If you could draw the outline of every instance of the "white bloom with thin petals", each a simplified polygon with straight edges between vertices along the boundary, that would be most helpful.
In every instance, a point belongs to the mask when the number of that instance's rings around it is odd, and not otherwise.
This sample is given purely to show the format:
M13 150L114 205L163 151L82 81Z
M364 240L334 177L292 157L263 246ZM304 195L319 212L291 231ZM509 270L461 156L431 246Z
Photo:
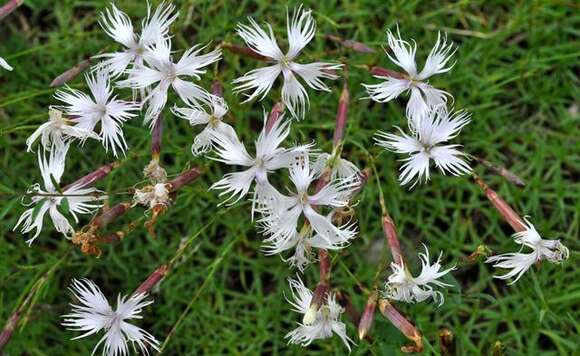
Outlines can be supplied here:
M431 110L427 116L417 124L415 131L408 135L399 129L400 135L379 132L375 138L376 143L390 151L410 155L404 161L399 178L401 185L406 185L416 178L412 186L416 184L430 179L430 160L434 162L436 167L444 174L448 173L457 176L468 173L472 170L466 161L462 160L465 154L458 150L459 145L440 145L443 143L456 137L464 126L470 122L469 113L461 111L451 115L442 107L438 107Z
M71 88L67 86L66 90L58 90L55 94L55 98L66 104L63 108L72 121L76 123L75 127L87 131L95 131L97 124L100 124L100 130L99 134L102 140L103 145L107 151L112 149L114 156L118 156L118 150L124 154L127 149L127 144L123 135L122 126L125 121L138 115L132 112L140 110L140 104L117 99L112 90L108 73L104 71L99 71L93 74L87 74L85 77L92 96L90 96L79 90Z
M138 348L141 353L146 355L150 353L149 348L159 351L159 341L152 335L146 331L129 323L133 319L142 319L142 309L154 302L150 300L146 300L147 294L135 294L127 298L119 295L117 299L117 306L114 311L97 285L88 279L73 280L70 290L80 304L71 304L72 312L63 316L64 320L62 324L70 330L83 332L83 334L74 338L74 340L95 334L101 331L105 333L93 350L93 355L103 343L103 355L112 356L126 356L129 352L129 343L131 343L134 350Z
M151 14L151 8L148 3L147 17L143 22L141 35L136 34L130 19L128 15L116 8L114 4L100 16L99 22L104 31L116 42L124 46L122 51L97 55L95 58L103 58L107 59L94 66L98 70L103 69L109 71L113 76L117 76L123 73L128 67L136 65L139 66L144 64L150 56L150 47L160 41L165 41L170 39L169 28L179 14L175 12L175 6L171 4L167 4L163 2L158 6L153 14Z
M385 76L374 76L386 82L371 85L363 84L371 99L380 102L387 102L397 97L406 91L410 91L410 98L406 110L411 126L415 125L423 118L427 116L431 108L441 105L446 105L448 98L452 95L428 84L427 79L436 74L448 72L455 64L447 65L456 50L452 43L448 44L445 37L438 33L438 38L427 59L422 71L418 73L415 61L416 45L414 40L412 44L402 39L398 30L396 35L387 30L387 38L389 47L394 55L387 54L390 60L406 71L408 77L403 79Z
M345 245L356 236L357 230L353 223L348 223L341 226L333 225L331 216L324 216L317 211L315 207L322 207L339 208L347 205L350 196L359 184L358 177L332 180L315 194L309 194L308 190L315 178L315 172L311 171L309 164L308 152L296 158L290 168L290 178L295 187L295 191L288 196L275 192L275 196L258 201L258 206L256 210L262 214L262 218L258 221L264 234L270 235L269 239L276 241L290 240L295 233L301 217L308 220L314 231L331 246L338 246Z
M248 194L254 180L257 184L257 193L260 193L260 189L275 190L268 182L268 173L283 168L288 168L302 151L307 148L302 147L287 149L280 146L290 131L290 121L286 120L281 116L268 132L264 127L255 143L256 153L254 157L250 156L243 144L236 137L233 141L231 137L216 133L212 139L215 145L215 152L217 156L210 158L228 165L236 165L246 167L243 171L226 174L221 180L213 184L210 189L222 190L221 195L230 195L223 203L230 201L232 205ZM265 117L264 124L267 120L267 113Z
M12 71L13 69L13 67L9 65L7 61L1 57L0 58L0 67L4 68L5 70Z
M289 339L289 343L299 344L302 346L309 346L314 340L330 338L333 334L337 334L345 344L349 351L351 350L351 344L355 343L350 339L346 333L346 325L339 320L344 310L337 302L334 293L329 293L325 303L317 310L313 322L308 324L300 323L298 327L287 334L285 338ZM305 315L309 309L313 294L303 283L300 278L295 279L288 279L292 294L292 300L287 299L296 312Z
M541 237L531 222L525 216L526 229L513 235L515 242L521 245L523 250L525 245L533 250L529 253L516 252L518 253L509 253L488 257L485 263L494 263L493 267L512 270L503 275L493 277L503 279L515 278L510 284L517 282L526 271L534 264L543 260L547 260L553 263L560 263L569 258L569 249L557 240L546 240Z
M128 78L117 83L121 87L129 87L133 89L146 89L154 86L149 92L144 100L148 105L144 120L153 128L158 116L166 105L169 87L173 88L182 100L189 105L197 105L201 102L207 101L208 93L201 87L191 82L184 80L183 77L191 77L197 80L201 79L200 75L206 72L203 68L221 59L221 50L217 49L206 54L199 54L207 46L197 45L184 52L178 62L174 63L171 53L171 43L168 39L156 43L151 49L150 57L147 62L148 66L142 65L137 65L133 68L127 70Z
M207 152L214 147L214 136L222 135L233 141L238 141L236 132L232 126L223 122L224 117L228 111L228 106L224 99L218 96L212 95L208 95L208 105L209 112L202 106L180 107L174 106L172 109L173 114L183 119L188 120L191 126L205 125L204 129L195 137L192 146L192 155L198 155Z
M312 261L313 254L313 248L331 250L337 250L347 247L352 239L356 237L356 231L351 234L339 235L347 238L345 239L334 240L324 239L321 235L313 232L310 226L299 231L295 230L290 234L275 234L266 238L263 242L263 248L266 255L280 254L289 250L294 249L294 253L291 257L282 260L297 268L301 271ZM328 220L332 220L334 212L331 212L327 217Z
M310 10L303 10L301 5L294 12L291 20L287 14L287 30L289 49L287 53L283 54L279 47L275 38L270 24L266 24L268 33L256 23L253 19L249 18L250 25L239 24L237 28L238 33L250 48L259 54L269 58L274 63L270 66L254 69L232 82L239 85L234 90L238 92L253 91L244 102L258 98L262 100L269 92L278 76L283 73L282 101L293 116L299 119L303 118L309 102L305 87L297 80L298 76L312 89L320 91L330 91L327 85L323 83L321 79L335 79L339 77L332 72L339 69L343 65L323 62L318 62L307 64L300 64L296 62L296 58L303 49L314 37L316 29L316 25Z
M331 171L331 179L342 178L347 178L360 175L360 171L358 167L354 164L347 160L341 157L337 157L333 155L324 152L317 155L314 163L312 168L316 176L320 176L324 171L326 167L330 167Z
M90 214L96 209L103 205L95 203L99 200L107 199L105 195L96 197L92 194L99 191L95 189L77 185L70 186L60 193L54 183L59 184L65 167L65 157L68 150L68 143L63 148L50 151L48 161L45 154L38 153L38 161L43 181L43 189L39 184L35 184L28 189L27 194L31 196L30 208L22 214L14 228L15 231L22 224L22 233L28 233L34 230L34 235L26 241L30 245L38 236L42 230L44 217L48 213L57 231L68 237L74 232L73 227L58 208L66 202L68 206L68 212L73 216L74 220L78 222L77 214Z
M40 137L41 146L48 152L54 148L58 149L62 149L69 140L78 139L82 142L88 138L99 139L101 138L91 130L86 130L71 124L75 123L71 120L63 117L62 112L54 107L50 106L49 109L49 120L38 127L38 128L26 141L28 153L32 151L32 146L36 140Z
M451 285L437 280L456 268L454 267L441 271L441 266L440 261L442 256L442 252L433 264L430 263L429 252L424 244L425 254L419 253L422 266L419 276L413 277L408 270L406 266L396 263L391 263L391 268L393 272L388 278L385 286L386 290L385 294L387 298L410 303L418 303L430 298L440 306L444 303L444 298L442 293L434 289L436 287L450 287Z

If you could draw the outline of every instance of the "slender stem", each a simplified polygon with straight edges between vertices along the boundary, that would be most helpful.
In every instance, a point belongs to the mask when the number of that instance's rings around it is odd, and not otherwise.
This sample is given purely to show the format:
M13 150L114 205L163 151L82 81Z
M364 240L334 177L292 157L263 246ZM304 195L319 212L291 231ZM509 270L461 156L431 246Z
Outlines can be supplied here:
M340 145L344 136L346 123L348 115L349 99L350 97L348 87L346 81L343 85L343 89L340 97L336 117L336 121L334 133L333 138L333 145L335 148Z
M340 37L332 35L327 35L326 38L341 45L342 47L353 50L353 51L367 54L376 52L374 49L364 44L364 43L348 39L344 39Z
M202 171L200 167L194 167L168 182L170 189L169 187L170 192L174 192L193 181L201 175Z
M381 220L383 231L394 261L398 264L404 265L404 260L398 236L395 225L387 209L380 180L373 156L369 154L369 161L374 172L374 173L379 191L379 203L381 208L382 216Z
M78 179L72 183L64 187L63 190L65 191L74 186L81 188L92 186L96 182L104 178L114 169L120 167L120 162L116 161L111 163L104 165L100 167L94 171Z
M239 236L232 239L222 250L219 256L212 263L208 268L207 272L206 277L201 285L196 291L193 295L187 306L171 329L167 335L160 348L160 353L163 353L173 335L179 327L202 292L204 290L215 273L218 267L232 248L235 243L239 240Z
M224 92L224 88L222 84L219 80L215 79L212 83L211 90L212 94L219 97L223 97Z
M502 166L493 163L487 160L473 155L468 155L473 159L494 173L500 175L508 181L518 186L523 187L527 184L518 176L509 170Z
M152 156L153 160L159 161L160 153L162 145L163 123L163 116L161 112L155 121L152 132L152 139L151 148Z
M13 313L5 324L5 326L0 334L0 354L8 343L21 320L24 313L25 308L31 308L34 300L38 295L39 290L46 282L50 276L65 259L73 248L69 247L64 254L55 264L50 267L50 269L37 279L28 292L26 296Z
M367 68L372 75L383 77L392 77L398 79L408 79L408 76L403 73L402 73L377 66L368 66Z
M135 291L134 294L145 294L150 292L154 286L158 284L165 276L169 270L169 266L166 264L159 266Z

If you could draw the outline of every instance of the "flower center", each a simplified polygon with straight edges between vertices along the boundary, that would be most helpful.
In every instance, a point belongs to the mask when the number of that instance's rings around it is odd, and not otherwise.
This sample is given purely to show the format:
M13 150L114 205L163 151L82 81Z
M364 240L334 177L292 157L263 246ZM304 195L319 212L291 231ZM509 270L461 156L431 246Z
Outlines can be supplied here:
M303 192L298 195L299 200L300 204L303 205L303 206L308 204L309 203L308 194L305 192Z
M165 70L165 75L168 81L173 82L176 78L177 80L177 75L176 73L175 66L171 63L172 64L168 64Z
M218 125L220 121L220 119L214 115L211 115L208 120L208 124L211 125L209 126L215 129Z
M284 67L289 68L291 61L287 56L283 56L280 61L280 64Z
M107 106L104 104L97 104L97 110L96 108L97 113L100 118L106 116L108 113Z

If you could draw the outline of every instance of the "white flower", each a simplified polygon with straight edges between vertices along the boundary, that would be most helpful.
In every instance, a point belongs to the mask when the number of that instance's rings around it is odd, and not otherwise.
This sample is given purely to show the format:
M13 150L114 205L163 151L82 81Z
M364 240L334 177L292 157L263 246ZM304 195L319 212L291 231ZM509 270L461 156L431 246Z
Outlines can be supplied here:
M137 189L134 194L134 204L139 204L149 206L150 209L158 205L168 206L171 201L169 194L170 192L167 184L163 183L158 183L153 186L147 186L142 189Z
M441 252L436 262L430 265L429 252L424 244L425 254L419 253L418 255L421 261L422 267L421 273L417 277L413 277L405 266L397 263L391 263L391 268L394 272L388 278L386 285L386 297L392 299L409 303L416 303L421 302L429 298L433 298L434 302L440 305L444 304L444 299L443 294L439 291L434 290L434 287L448 287L452 285L437 280L456 268L454 267L441 271L441 266L440 261L442 256Z
M327 166L331 168L331 179L342 178L346 178L360 175L360 170L354 164L347 160L341 157L336 157L335 153L333 155L326 153L321 153L317 155L317 156L313 166L313 170L317 176L321 176Z
M207 46L197 45L186 51L178 62L174 64L171 52L171 43L168 39L157 43L151 48L151 52L147 62L150 66L139 65L127 70L128 79L117 82L120 87L129 87L135 89L146 89L156 84L143 101L149 103L145 116L145 121L152 129L159 114L163 109L167 101L168 90L171 86L186 104L197 105L201 101L207 101L208 93L201 87L193 83L184 80L180 77L192 77L198 81L201 75L206 72L202 68L221 59L221 50L217 49L206 54L199 54Z
M117 9L113 3L110 8L106 12L101 14L99 22L104 31L115 41L124 46L123 50L119 52L103 54L95 56L95 58L106 58L106 60L96 65L96 69L103 69L109 71L113 76L117 76L123 73L131 64L139 66L143 64L147 60L150 55L150 47L160 41L164 41L169 39L169 27L174 22L178 15L178 13L173 14L175 6L171 4L166 4L163 2L157 8L151 17L151 9L148 3L147 17L143 22L142 32L140 36L134 33L133 26L129 17L123 12Z
M4 60L1 56L0 58L0 67L4 68L5 70L12 71L13 69L13 67L12 67L8 64L6 60Z
M312 248L331 250L341 249L347 247L351 239L356 237L356 233L343 235L349 240L330 240L323 238L320 234L314 233L310 225L306 225L300 232L296 230L289 234L283 235L279 234L275 234L267 238L263 242L263 247L266 255L270 255L279 254L290 249L294 249L294 254L290 257L283 260L292 266L298 268L301 272L311 261L313 253ZM330 222L333 218L334 212L332 212L326 217Z
M229 137L221 134L215 134L213 139L217 156L211 159L227 164L248 167L244 171L228 173L219 181L213 184L210 189L224 190L219 195L230 195L224 202L232 200L231 204L236 203L248 193L254 180L257 182L258 187L267 190L271 187L268 183L268 173L283 168L289 167L297 155L305 148L301 147L290 149L279 147L290 132L290 121L286 120L281 116L269 131L266 131L267 114L265 114L264 127L255 143L256 154L255 158L249 155L245 147L237 138L233 140Z
M117 149L123 154L127 148L127 144L123 135L122 126L125 121L138 115L131 112L139 110L139 104L125 101L117 99L112 90L108 73L104 71L99 71L94 74L85 75L92 97L76 89L73 89L67 86L67 90L58 90L55 94L55 98L63 102L68 105L63 107L67 114L76 125L76 128L88 131L94 131L96 126L100 123L100 136L106 150L112 149L114 155L118 156Z
M200 125L205 125L205 128L194 138L194 142L192 146L192 154L197 155L204 153L212 149L214 145L214 137L220 134L233 141L237 139L237 135L232 126L223 122L224 117L228 111L228 106L224 99L218 96L208 95L208 104L209 112L206 112L202 106L194 106L183 108L175 106L172 109L173 114L181 118L188 120L191 126Z
M150 300L145 300L148 294L136 294L129 297L130 298L118 296L116 309L113 310L106 298L95 283L87 279L73 280L72 285L69 289L80 304L72 304L72 313L63 316L65 322L61 324L71 330L85 332L81 335L72 339L74 340L98 333L103 329L105 333L93 350L93 355L104 342L102 355L111 356L126 356L129 352L129 341L135 350L137 346L141 354L149 355L149 346L158 352L159 341L152 335L146 331L129 323L130 319L142 319L142 309L154 302Z
M249 18L250 25L238 24L237 32L251 49L260 54L271 59L274 63L273 65L253 70L234 80L233 84L239 84L235 89L236 93L250 90L254 90L244 102L250 101L257 97L261 100L265 97L272 87L277 77L282 73L284 80L282 91L282 99L285 105L294 117L302 119L309 102L306 91L302 84L298 81L297 76L301 77L308 86L315 90L324 91L331 91L320 79L335 79L339 77L331 72L340 69L342 65L323 62L318 62L307 64L300 64L294 61L302 49L315 37L316 25L310 10L303 11L301 6L295 10L291 20L287 19L287 28L289 47L288 52L284 55L280 49L274 37L272 27L267 23L268 33L257 24L253 19Z
M397 135L379 132L375 138L377 144L393 152L410 155L404 161L399 178L402 185L406 185L416 177L416 181L412 186L420 182L430 180L429 168L431 159L443 174L450 173L455 176L468 173L472 170L462 158L465 154L456 149L460 145L439 145L456 137L464 126L470 122L469 114L465 112L458 112L454 114L450 114L442 107L431 109L427 117L420 121L411 137L399 130L401 134Z
M289 339L289 343L299 344L302 346L308 346L313 341L319 339L324 339L332 337L333 333L337 334L345 344L349 350L351 350L350 343L353 343L346 333L346 325L340 321L340 317L344 310L336 301L335 294L329 293L325 304L320 307L316 313L314 322L307 325L302 323L298 323L298 327L287 334L285 337ZM308 312L313 295L311 291L302 282L299 277L298 279L288 279L292 293L293 301L287 299L294 309L294 311L305 315Z
M34 235L26 241L30 245L38 236L42 229L45 214L48 212L53 224L58 232L62 233L67 237L71 235L74 230L67 219L57 207L62 206L63 210L68 204L68 212L71 213L76 222L78 222L77 214L90 214L96 209L102 206L101 204L96 204L95 201L106 199L106 196L95 197L90 195L98 191L94 188L85 188L84 186L76 185L71 186L64 190L61 194L54 185L53 181L58 185L64 170L66 153L68 149L68 144L62 149L50 151L48 162L45 154L38 153L38 161L43 181L43 186L42 190L39 184L35 184L28 189L27 195L31 195L31 201L30 205L35 205L23 213L14 228L15 229L22 224L22 233L27 233L35 229Z
M409 102L406 109L407 117L411 119L411 124L415 124L428 114L429 110L436 106L447 103L447 97L451 97L451 94L433 87L425 81L435 74L444 73L450 70L454 64L446 66L456 50L452 44L447 44L446 37L440 34L426 61L422 71L418 73L415 61L416 46L415 42L410 43L401 39L400 33L397 28L397 35L392 34L389 29L387 33L388 45L393 52L394 57L387 53L389 59L407 72L408 77L404 79L380 76L375 76L375 78L386 80L382 84L364 85L371 99L380 102L387 102L397 97L405 91L411 91Z
M492 267L507 269L511 269L511 271L503 275L493 277L503 279L515 278L510 284L517 282L526 271L534 264L543 260L547 260L553 263L559 263L569 258L569 250L558 240L546 240L541 238L539 234L529 220L525 216L526 229L513 235L516 243L522 245L522 250L525 245L533 250L529 253L508 253L489 257L485 263L495 263Z
M54 107L50 106L49 109L49 120L43 124L39 126L37 130L26 140L27 147L27 151L31 153L33 143L40 137L42 146L45 150L49 151L53 149L62 149L67 142L71 139L78 138L82 143L86 138L100 139L99 136L92 131L79 128L78 125L72 125L73 121L63 117L62 112Z
M291 196L286 196L279 193L258 201L257 211L263 215L259 222L265 234L270 235L269 239L282 241L292 239L296 231L301 216L308 220L314 231L331 246L338 246L345 245L357 235L356 227L351 222L338 227L333 225L331 215L327 216L322 215L315 208L319 206L324 207L339 208L347 205L350 195L358 186L358 177L332 180L315 194L309 194L308 189L315 178L315 174L310 170L308 154L304 154L297 157L290 168L290 178L295 187L295 192L290 192Z

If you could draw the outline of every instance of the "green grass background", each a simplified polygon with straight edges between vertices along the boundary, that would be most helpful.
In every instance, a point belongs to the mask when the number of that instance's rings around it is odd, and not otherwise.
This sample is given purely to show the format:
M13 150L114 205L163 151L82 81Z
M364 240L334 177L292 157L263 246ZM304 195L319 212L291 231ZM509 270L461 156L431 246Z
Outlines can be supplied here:
M358 64L376 64L395 69L380 49L385 43L385 30L399 24L403 37L416 39L420 67L441 29L459 46L456 65L450 73L434 77L431 83L454 94L456 107L471 111L474 120L455 141L464 145L468 152L509 167L528 183L522 190L476 166L476 171L521 213L529 214L543 237L561 239L571 250L570 259L562 266L546 263L529 271L515 286L491 278L494 271L483 263L460 267L447 281L456 284L446 294L446 302L440 309L429 303L397 306L412 318L425 336L426 354L438 354L437 331L445 326L455 333L459 354L489 354L497 340L502 343L506 355L578 354L580 286L578 264L580 145L580 121L578 117L578 7L567 1L320 1L303 3L313 8L318 27L317 35L305 51L302 62L320 59L348 62L351 99L344 155L362 167L369 166L363 147L378 155L370 140L376 129L392 130L394 125L404 125L405 98L381 105L360 98L366 96L360 84L377 82ZM266 257L260 251L260 238L249 219L249 205L238 206L221 215L217 194L206 189L230 169L189 152L195 130L166 111L163 151L164 165L172 176L191 165L205 166L204 177L181 191L174 206L157 223L158 239L152 239L141 225L119 244L106 246L100 259L73 250L53 272L37 298L24 326L16 332L6 351L10 355L57 355L88 354L99 339L95 336L78 341L67 341L76 334L59 327L60 315L67 312L70 298L66 288L72 278L87 277L97 282L112 301L117 293L129 294L155 267L172 257L182 241L196 234L217 215L215 221L198 235L178 265L154 293L155 304L147 308L140 324L162 341L193 297L193 306L167 345L166 355L225 354L347 354L338 337L313 343L309 349L287 344L283 336L300 320L283 298L288 292L286 278L295 275L278 256ZM15 67L13 72L0 71L0 323L5 322L33 282L62 258L71 243L54 231L47 218L42 233L30 249L21 234L11 231L23 209L17 195L40 180L35 153L26 153L24 141L47 117L47 106L56 102L48 85L55 76L112 43L97 24L97 14L106 7L107 1L30 1L0 23L0 55ZM398 156L385 152L376 159L390 214L397 224L406 257L415 264L420 243L427 243L433 255L444 250L444 265L452 265L484 243L497 252L515 251L510 229L467 177L446 177L435 173L431 182L411 190L397 185ZM272 24L284 49L286 2L216 0L212 1L173 1L182 12L172 28L174 48L181 51L197 43L228 41L241 44L233 29L249 15ZM382 240L377 184L374 178L361 195L357 210L360 234L349 248L333 254L332 285L349 294L360 310L367 298L357 285L370 286L375 273ZM225 52L220 65L210 69L202 82L207 89L215 77L223 81L237 132L248 143L255 139L263 114L279 97L279 84L263 102L242 105L232 93L231 80L262 63ZM343 79L330 83L332 93L310 93L311 105L305 120L294 125L290 142L317 141L320 148L329 150L337 103ZM142 180L141 170L149 161L150 134L138 118L126 124L124 132L131 149L119 168L97 185L104 190L127 188ZM378 314L369 341L358 341L351 354L396 355L406 339ZM70 149L63 182L68 182L113 159L97 143L87 142L83 149ZM361 41L379 50L370 56L341 49L324 39L327 33ZM116 1L138 23L146 13L145 1ZM134 209L112 231L143 215L143 209ZM315 264L304 273L307 284L313 287L317 279ZM350 338L357 332L344 316ZM71 86L86 89L81 76ZM112 204L128 196L111 196Z

